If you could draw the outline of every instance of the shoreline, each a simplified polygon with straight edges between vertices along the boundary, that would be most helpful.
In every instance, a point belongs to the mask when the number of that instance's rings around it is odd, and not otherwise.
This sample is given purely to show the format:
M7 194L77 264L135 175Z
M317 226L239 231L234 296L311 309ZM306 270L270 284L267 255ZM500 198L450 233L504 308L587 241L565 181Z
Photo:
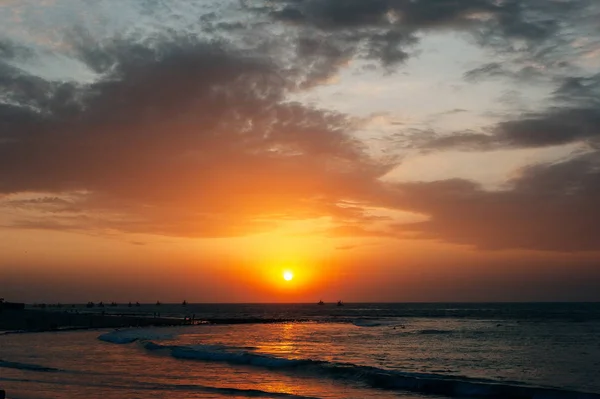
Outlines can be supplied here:
M113 328L159 326L175 326L188 325L192 324L190 319L183 319L143 316L129 316L79 312L81 313L25 309L27 310L5 310L0 313L0 331L4 331L4 333L27 332L68 331L101 328Z
M266 324L300 322L308 322L310 319L268 318L249 318L244 319L234 318L199 318L195 319L187 317L182 318L141 315L103 314L95 312L80 312L76 313L65 311L26 309L24 310L3 310L0 314L0 335L19 333L54 332L112 328L157 327L165 327L199 325L254 324Z

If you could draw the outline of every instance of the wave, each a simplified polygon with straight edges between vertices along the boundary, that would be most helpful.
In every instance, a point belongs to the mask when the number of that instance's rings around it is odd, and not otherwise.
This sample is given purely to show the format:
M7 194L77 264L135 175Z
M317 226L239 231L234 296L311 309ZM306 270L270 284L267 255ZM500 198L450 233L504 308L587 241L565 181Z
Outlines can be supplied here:
M215 393L223 395L240 396L251 397L272 398L307 399L320 399L314 397L304 396L286 393L273 392L255 389L246 389L222 387L215 387L199 385L187 385L165 384L159 385L161 386L154 385L148 389L157 390L166 390L170 391L175 390L198 391L209 393Z
M0 331L0 336L8 335L19 334L25 333L28 331L24 330L10 330L6 331Z
M306 360L300 360L276 357L248 352L235 347L230 347L220 346L221 349L214 349L212 345L203 346L199 345L189 346L163 345L149 341L142 344L144 348L151 351L162 350L169 350L172 356L179 359L183 359L224 362L239 365L251 365L269 368L288 368L303 365L319 364L323 362L308 359Z
M358 319L352 320L352 324L359 327L372 327L387 326L391 327L402 326L399 320L379 319L362 318Z
M46 380L23 379L0 377L0 381L13 382L29 383L50 384L63 386L73 385L106 389L139 390L162 391L178 391L201 392L230 396L241 397L252 397L277 399L281 398L290 399L320 399L315 397L305 396L288 393L273 392L256 389L244 389L228 387L218 387L195 384L191 385L179 384L157 384L141 382L135 382L132 384L124 384L89 382L83 381L67 381L69 382Z
M98 337L99 340L116 344L128 344L136 341L147 340L155 340L174 339L177 335L176 333L159 331L151 329L126 329L124 330L116 330L103 334Z
M4 361L0 360L0 368L9 368L29 371L46 372L57 372L62 371L55 368L42 366L33 364L23 363L18 362Z
M394 327L394 330L397 326L401 329L405 329L405 325L398 320L382 319L376 319L362 318L358 319L352 320L352 324L358 327ZM413 334L424 335L440 335L451 334L454 332L450 330L430 329L422 329L424 330L407 331L403 333L411 335Z
M373 388L389 390L400 390L431 394L460 397L534 399L600 399L600 394L586 393L514 383L503 383L499 381L433 374L393 371L367 366L363 366L347 363L335 363L324 361L308 359L290 359L242 351L236 351L226 347L216 350L206 347L195 347L172 345L162 345L151 341L143 343L143 347L148 350L168 350L173 357L180 359L221 362L232 364L267 368L277 370L292 370L335 379L345 379L349 381L360 381Z

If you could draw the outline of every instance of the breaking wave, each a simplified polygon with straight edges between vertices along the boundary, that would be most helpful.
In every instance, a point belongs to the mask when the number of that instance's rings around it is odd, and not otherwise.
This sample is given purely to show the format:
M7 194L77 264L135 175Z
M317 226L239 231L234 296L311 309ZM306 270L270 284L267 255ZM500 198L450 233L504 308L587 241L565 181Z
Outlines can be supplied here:
M272 369L291 370L338 379L359 380L373 388L391 390L401 390L431 394L465 397L495 398L542 399L600 399L600 394L586 393L525 385L507 384L492 380L476 379L432 374L391 371L377 368L346 363L333 363L325 361L306 359L290 359L242 351L237 351L233 348L223 347L217 351L207 347L174 346L158 344L154 342L144 342L143 347L148 350L168 350L173 357L180 359L221 362L238 365L261 367Z
M174 339L177 335L176 333L159 331L151 329L126 329L124 330L116 330L103 334L98 337L99 340L116 344L128 344L136 341L147 340L155 340Z
M600 394L588 393L516 383L438 374L394 371L379 368L348 363L338 363L309 359L279 357L253 352L251 347L232 347L221 345L174 345L162 344L152 341L162 339L167 335L149 331L135 330L133 331L119 331L101 335L99 339L120 344L129 342L140 341L141 346L146 350L163 352L177 359L224 363L277 370L291 371L321 378L325 377L338 380L359 381L366 385L376 389L407 391L430 394L458 397L533 399L600 399ZM421 333L430 334L446 334L450 332L445 330L422 330ZM148 338L152 336L161 338Z

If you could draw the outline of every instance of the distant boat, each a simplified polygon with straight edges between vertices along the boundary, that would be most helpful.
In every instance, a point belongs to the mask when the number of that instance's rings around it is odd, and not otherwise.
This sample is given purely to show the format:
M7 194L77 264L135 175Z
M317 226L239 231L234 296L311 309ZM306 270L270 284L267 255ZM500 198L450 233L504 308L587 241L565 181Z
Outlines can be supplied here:
M160 301L157 301L156 304L156 306L160 306L161 305Z
M321 299L318 303L318 305L324 305L325 304Z
M344 306L343 302L340 300L337 302L337 306Z
M139 302L136 302L135 305L136 307L140 307L141 306Z
M187 302L185 299L182 303L182 306L187 306Z

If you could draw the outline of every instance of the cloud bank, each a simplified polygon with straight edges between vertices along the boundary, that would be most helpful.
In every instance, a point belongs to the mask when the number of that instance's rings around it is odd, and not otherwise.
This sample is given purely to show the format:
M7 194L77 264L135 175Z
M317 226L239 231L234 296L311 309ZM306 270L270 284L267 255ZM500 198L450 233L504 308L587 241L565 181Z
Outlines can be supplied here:
M7 37L0 37L0 192L5 227L116 231L190 237L233 237L269 231L284 221L326 218L335 226L327 233L334 236L368 236L431 239L489 249L519 249L569 251L600 251L600 139L600 76L575 66L566 57L574 53L570 34L564 33L580 14L598 7L589 1L532 1L450 0L290 1L245 2L220 12L198 16L198 31L191 35L189 29L97 38L89 31L65 30L64 54L96 77L91 81L50 79L26 67L40 57L39 48ZM508 75L503 68L547 61L545 70L531 69L555 86L548 107L509 116L484 130L411 138L410 146L418 150L449 150L488 151L507 148L537 148L581 142L587 149L556 163L530 165L498 191L487 191L478 183L460 179L431 182L390 182L382 178L401 162L401 157L382 160L373 156L360 136L360 122L355 116L292 100L289 94L312 90L355 63L374 63L389 72L400 71L405 60L417 56L421 38L432 31L461 33L501 60L466 72L466 85L495 76L504 79L529 79L533 74ZM427 221L398 224L391 218L375 221L369 210L374 207L425 214ZM576 50L589 55L591 40Z

